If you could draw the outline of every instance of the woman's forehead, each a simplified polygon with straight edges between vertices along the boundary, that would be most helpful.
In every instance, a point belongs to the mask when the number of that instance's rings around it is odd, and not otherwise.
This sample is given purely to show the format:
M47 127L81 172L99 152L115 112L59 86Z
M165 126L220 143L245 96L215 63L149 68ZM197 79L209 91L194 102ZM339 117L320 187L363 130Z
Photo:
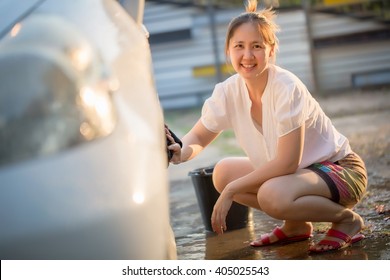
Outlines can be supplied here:
M258 25L253 23L243 23L235 29L230 39L230 41L235 42L246 41L250 41L263 42L263 38L262 34L259 29Z

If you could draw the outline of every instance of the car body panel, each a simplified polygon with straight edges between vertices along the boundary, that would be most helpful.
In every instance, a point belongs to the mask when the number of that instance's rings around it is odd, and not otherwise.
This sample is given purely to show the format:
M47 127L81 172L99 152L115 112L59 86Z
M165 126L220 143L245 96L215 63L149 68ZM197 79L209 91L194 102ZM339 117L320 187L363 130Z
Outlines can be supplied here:
M0 167L0 223L2 228L0 232L0 259L176 259L176 249L173 234L169 224L169 198L162 110L159 105L152 74L150 48L141 26L136 24L119 4L112 0L73 0L65 1L45 0L28 16L19 23L23 24L35 16L55 16L71 25L87 39L101 58L109 77L116 82L115 90L112 94L112 101L116 108L117 122L115 128L109 135L53 153L32 158Z
M8 31L15 23L21 20L37 7L44 0L27 0L19 1L16 5L14 0L2 0L0 3L0 37L2 37L3 33Z

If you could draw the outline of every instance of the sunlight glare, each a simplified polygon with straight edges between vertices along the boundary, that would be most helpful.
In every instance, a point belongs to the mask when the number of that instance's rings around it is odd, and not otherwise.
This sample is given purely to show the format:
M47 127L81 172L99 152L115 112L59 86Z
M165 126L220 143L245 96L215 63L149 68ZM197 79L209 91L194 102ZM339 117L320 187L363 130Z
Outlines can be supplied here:
M136 192L135 194L134 192L132 199L133 197L133 201L137 204L142 204L144 202L145 198L144 194L140 192Z

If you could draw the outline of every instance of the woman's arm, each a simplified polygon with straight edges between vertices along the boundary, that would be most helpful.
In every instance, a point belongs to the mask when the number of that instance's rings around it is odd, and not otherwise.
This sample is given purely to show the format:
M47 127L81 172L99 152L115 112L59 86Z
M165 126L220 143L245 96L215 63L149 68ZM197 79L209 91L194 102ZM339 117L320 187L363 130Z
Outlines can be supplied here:
M200 119L199 119L192 129L182 138L183 147L180 150L180 146L177 144L170 145L168 148L173 151L173 156L171 160L172 163L177 164L187 161L193 158L197 155L208 145L220 134L212 132L205 127L202 123Z

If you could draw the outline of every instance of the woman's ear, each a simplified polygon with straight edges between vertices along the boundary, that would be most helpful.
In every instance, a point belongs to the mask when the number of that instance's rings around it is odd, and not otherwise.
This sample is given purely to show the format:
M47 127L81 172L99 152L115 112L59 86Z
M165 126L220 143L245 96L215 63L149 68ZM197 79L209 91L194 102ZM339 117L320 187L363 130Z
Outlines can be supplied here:
M230 64L231 64L231 61L229 51L226 51L225 58L226 58L226 62Z
M275 47L273 46L270 47L269 57L273 57L275 53Z

